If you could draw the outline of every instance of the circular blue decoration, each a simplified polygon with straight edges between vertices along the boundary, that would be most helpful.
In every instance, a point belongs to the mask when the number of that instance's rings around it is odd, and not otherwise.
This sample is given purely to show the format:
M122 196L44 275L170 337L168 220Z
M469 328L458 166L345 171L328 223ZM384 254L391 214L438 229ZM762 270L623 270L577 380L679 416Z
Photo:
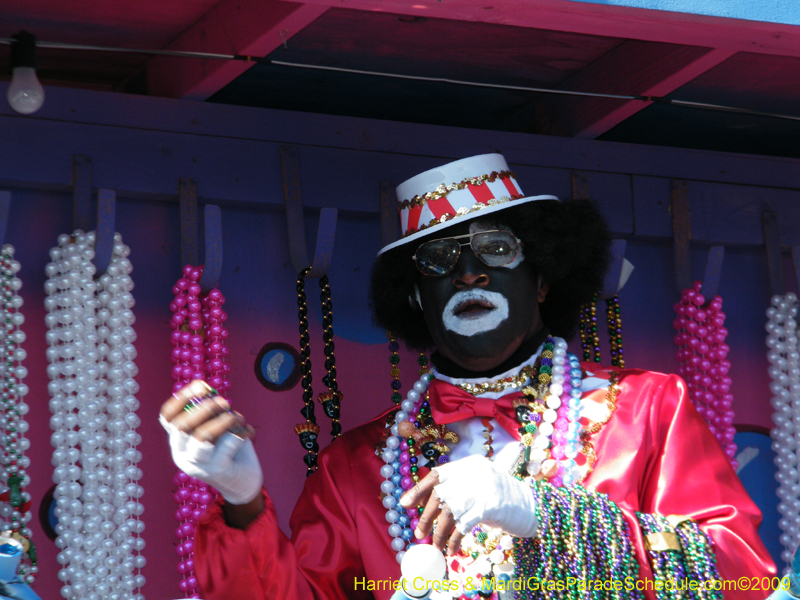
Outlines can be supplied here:
M255 374L260 383L270 391L285 391L294 387L300 381L300 357L296 349L287 344L279 342L272 342L264 345L257 356L255 363Z

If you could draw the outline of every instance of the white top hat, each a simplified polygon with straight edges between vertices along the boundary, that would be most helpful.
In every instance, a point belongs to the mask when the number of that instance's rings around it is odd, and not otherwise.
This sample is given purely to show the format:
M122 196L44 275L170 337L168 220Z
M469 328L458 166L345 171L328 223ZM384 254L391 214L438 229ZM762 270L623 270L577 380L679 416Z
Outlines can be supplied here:
M484 154L460 160L429 170L407 180L396 188L402 231L401 239L382 248L380 254L461 222L519 205L538 200L558 200L556 196L546 195L525 197L520 188L504 157L499 154Z

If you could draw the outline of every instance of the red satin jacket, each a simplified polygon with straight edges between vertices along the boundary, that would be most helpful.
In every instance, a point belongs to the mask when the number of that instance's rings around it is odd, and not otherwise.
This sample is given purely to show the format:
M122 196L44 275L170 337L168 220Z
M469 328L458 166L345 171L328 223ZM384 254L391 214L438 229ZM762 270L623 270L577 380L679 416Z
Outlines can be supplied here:
M320 600L390 599L394 591L392 585L401 575L390 541L384 508L379 500L382 462L373 451L383 432L383 420L378 418L341 436L319 455L319 470L308 479L291 518L292 537L290 541L279 529L272 501L266 496L266 511L244 531L226 527L219 504L210 506L195 535L195 571L205 600L253 599ZM633 370L622 370L616 410L604 427L591 438L597 454L596 466L583 485L608 494L627 517L639 566L639 578L652 580L652 573L634 512L687 515L695 519L713 541L719 571L724 581L775 576L776 569L755 530L761 517L708 428L689 401L685 383L676 376ZM770 592L734 587L724 594L726 600L764 599ZM606 391L601 389L584 395L585 399L605 403ZM656 598L653 591L644 591L649 600ZM595 371L601 378L609 373Z

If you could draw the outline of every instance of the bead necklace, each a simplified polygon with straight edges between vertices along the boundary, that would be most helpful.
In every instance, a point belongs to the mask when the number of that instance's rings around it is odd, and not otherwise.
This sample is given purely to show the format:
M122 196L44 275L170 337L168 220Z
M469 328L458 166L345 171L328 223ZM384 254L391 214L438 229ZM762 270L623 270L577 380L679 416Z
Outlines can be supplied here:
M592 361L597 363L601 363L600 344L597 325L596 306L598 295L595 295L591 301L581 307L579 326L584 361L588 362Z
M579 326L583 358L587 362L594 362L599 364L601 360L600 342L597 323L597 304L599 295L595 295L591 302L581 307ZM612 366L624 368L624 361L622 341L622 329L620 305L618 295L606 299L606 315L611 361Z
M25 333L19 328L25 321L20 309L24 303L18 292L23 284L17 276L21 266L14 258L14 247L6 243L0 252L0 277L2 281L2 320L3 326L0 330L0 344L3 349L3 360L0 365L3 376L1 425L2 465L0 469L0 481L9 490L0 497L4 502L0 508L0 515L3 521L0 528L5 535L9 535L22 543L25 561L20 563L17 572L23 582L32 583L38 570L35 546L31 541L31 534L28 524L31 519L31 495L25 490L31 481L25 470L30 466L30 460L25 454L31 443L25 436L28 426L25 417L29 409L23 398L28 394L28 386L21 382L27 374L27 369L21 365L27 354L21 345L25 340Z
M302 446L306 450L306 454L303 458L307 468L307 476L309 476L316 470L319 447L317 440L320 430L316 422L315 409L313 401L312 380L312 367L310 353L310 341L308 329L307 308L304 279L312 267L308 267L299 273L296 286L298 297L300 344L300 356L301 362L300 367L304 406L300 413L305 417L305 422L295 426L295 431L298 435Z
M497 380L483 382L475 384L467 382L456 384L460 389L474 395L478 395L486 393L497 393L502 392L510 388L521 388L524 384L530 380L534 372L533 366L527 366L522 368L518 374Z
M728 330L724 327L725 315L721 309L723 300L717 295L704 309L705 299L701 293L702 285L697 281L693 287L682 292L680 301L673 306L677 316L672 325L678 332L674 339L678 349L676 357L679 362L678 374L687 382L690 399L706 422L735 469L736 446L733 442L735 433L733 425L734 415L732 408L731 379L728 375L730 363L727 359L729 348L725 342Z
M339 422L342 394L338 389L338 384L336 380L336 367L334 351L334 342L331 291L327 275L323 275L319 281L321 290L322 312L322 323L326 374L322 379L323 384L328 388L328 392L321 393L318 397L318 401L322 404L324 412L332 421L331 435L334 439L341 436L342 428Z
M402 395L399 390L400 390L402 385L399 379L400 373L399 367L400 357L398 352L399 348L399 343L397 342L393 333L388 330L386 334L389 341L389 349L391 353L389 361L391 365L390 373L392 378L392 381L390 385L392 390L391 399L395 405L399 405L403 399Z
M386 519L389 524L389 534L392 538L391 547L396 553L397 563L401 562L408 544L415 539L413 532L417 525L421 507L414 507L404 510L398 506L398 499L419 480L419 461L415 439L408 430L409 425L413 430L423 424L419 418L430 417L429 405L425 397L432 375L425 373L414 384L394 416L394 420L384 446L379 450L381 458L385 464L381 467L380 474L385 480L381 483L382 503L387 510ZM440 458L447 459L446 454L440 454ZM402 434L400 430L401 425L405 426ZM447 460L440 460L442 465ZM427 538L419 543L426 543ZM403 434L408 434L406 440Z
M129 250L118 233L114 235L112 259L106 272L94 281L95 269L91 262L96 234L77 231L72 236L62 235L50 253L52 261L46 267L47 349L51 418L56 506L58 561L62 566L59 577L64 583L60 594L65 598L97 600L115 595L122 599L141 600L138 591L146 581L139 571L144 565L142 533L145 525L138 519L144 512L139 500L144 490L138 484L143 472L136 466L142 455L135 448L142 440L136 429L139 425L137 392L133 322Z
M528 403L517 405L517 417L520 422L522 435L520 456L514 468L514 474L521 477L547 478L555 486L570 485L582 480L582 468L575 460L584 445L581 439L582 372L578 358L567 351L567 343L562 339L549 336L544 343L538 371L538 389L530 386L522 390Z
M587 490L581 486L557 487L546 481L532 481L531 486L536 502L536 513L540 530L535 538L514 538L513 558L517 578L523 581L576 581L576 584L551 596L571 600L589 598L627 600L637 600L643 598L642 592L621 585L603 589L581 587L580 583L593 582L638 581L638 566L630 539L627 522L619 508L604 494ZM524 586L516 596L519 600L543 597L535 587ZM502 574L494 579L505 583L505 589L512 589L508 584L510 576Z
M199 283L204 267L187 265L183 270L183 275L176 283L172 290L175 297L170 307L173 314L170 324L173 330L170 337L173 349L171 354L173 387L174 393L195 379L206 381L212 388L208 394L227 396L231 386L228 376L230 367L225 360L229 352L225 339L229 336L224 324L228 316L222 308L225 301L223 294L217 289L212 289L207 295L202 295ZM182 472L177 472L172 481L178 489L173 498L178 507L174 516L178 524L175 533L178 542L176 551L180 559L177 569L181 576L179 588L188 598L199 598L199 586L193 568L194 533L198 522L216 496L214 488Z
M300 322L300 356L304 406L301 412L306 421L295 426L295 430L306 453L303 458L309 477L317 468L317 455L319 451L318 439L320 428L316 421L313 399L312 380L312 368L310 354L310 339L308 329L307 306L305 288L305 278L312 268L308 267L299 273L297 281L298 314ZM331 293L327 276L323 275L320 279L322 310L322 321L326 374L322 379L323 384L328 388L327 392L320 393L317 399L322 406L325 413L332 421L331 436L335 438L341 435L342 428L339 422L342 393L338 390L334 352Z
M520 446L520 458L515 465L515 476L536 479L549 478L553 485L573 484L588 474L574 459L589 442L581 438L581 393L582 371L577 357L567 353L566 341L549 336L544 342L542 354L535 367L525 367L526 373L496 381L478 384L469 389L507 389L511 380L519 387L533 378L533 386L525 387L525 399L516 406L523 436ZM412 540L422 506L408 508L405 514L396 510L397 500L419 480L420 450L429 467L448 462L449 448L443 442L458 443L458 436L433 423L427 399L423 395L432 377L424 375L414 386L394 418L394 424L379 455L385 463L381 468L383 502L397 561L401 562L408 544ZM496 576L513 574L512 545L503 531L478 527L464 537L460 553L449 559L451 577L486 576L494 571ZM421 436L426 436L424 444L418 444ZM417 543L430 543L428 538Z
M618 296L614 295L611 299L606 300L607 313L607 321L610 347L611 365L617 367L624 368L624 362L622 342L622 329L620 305Z
M798 453L798 431L800 427L800 400L796 392L800 387L800 353L798 349L797 323L798 301L796 294L790 293L782 296L776 295L771 298L771 305L767 310L767 358L769 362L770 388L772 394L771 403L774 410L772 418L775 425L771 431L775 453L776 478L779 484L777 494L779 499L778 510L781 515L778 526L782 529L781 541L783 548L781 556L784 563L790 566L793 552L800 542L800 528L795 519L797 512L795 507L800 499L800 481L796 467Z

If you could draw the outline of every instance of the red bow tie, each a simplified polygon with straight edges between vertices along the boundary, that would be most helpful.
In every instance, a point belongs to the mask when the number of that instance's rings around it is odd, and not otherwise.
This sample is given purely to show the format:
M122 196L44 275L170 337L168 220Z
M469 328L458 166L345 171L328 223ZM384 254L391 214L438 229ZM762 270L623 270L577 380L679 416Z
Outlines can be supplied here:
M456 386L434 378L429 385L429 400L431 411L434 421L438 424L447 424L473 417L493 418L511 435L516 439L521 439L518 429L520 425L516 418L513 401L524 396L521 392L511 392L498 399L480 398L472 395Z

